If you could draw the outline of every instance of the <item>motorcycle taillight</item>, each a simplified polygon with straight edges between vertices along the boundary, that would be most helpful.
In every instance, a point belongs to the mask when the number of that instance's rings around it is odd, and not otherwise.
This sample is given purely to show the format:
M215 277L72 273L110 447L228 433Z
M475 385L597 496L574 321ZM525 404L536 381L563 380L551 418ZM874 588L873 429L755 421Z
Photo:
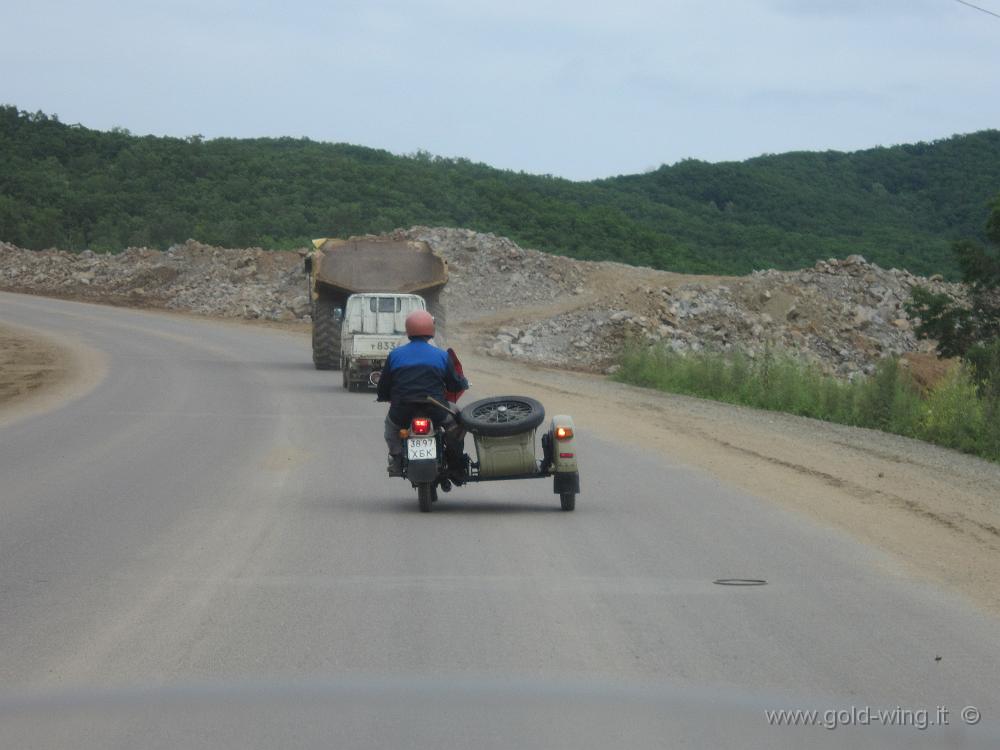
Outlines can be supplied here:
M411 433L415 435L429 435L431 432L431 420L427 418L416 418L412 420L411 429Z

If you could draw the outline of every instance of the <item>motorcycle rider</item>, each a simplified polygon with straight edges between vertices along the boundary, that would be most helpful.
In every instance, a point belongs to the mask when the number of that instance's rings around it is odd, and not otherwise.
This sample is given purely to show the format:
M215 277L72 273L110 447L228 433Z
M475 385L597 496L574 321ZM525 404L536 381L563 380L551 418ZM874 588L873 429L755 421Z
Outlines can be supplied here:
M391 402L384 424L384 436L388 449L388 476L402 476L402 441L400 430L409 424L416 410L424 413L445 432L446 457L453 479L461 480L464 473L464 442L465 432L452 413L446 408L426 403L429 396L442 404L446 403L445 391L463 391L469 388L468 381L456 372L449 353L431 344L430 340L435 334L435 319L425 309L409 313L404 323L409 343L391 351L382 370L377 389L378 402Z

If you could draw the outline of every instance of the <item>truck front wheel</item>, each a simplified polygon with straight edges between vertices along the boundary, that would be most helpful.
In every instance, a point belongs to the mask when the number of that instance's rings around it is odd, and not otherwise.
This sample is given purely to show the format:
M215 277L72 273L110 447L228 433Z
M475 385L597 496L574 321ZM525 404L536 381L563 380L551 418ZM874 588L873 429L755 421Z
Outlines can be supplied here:
M339 369L340 365L341 341L341 322L338 318L336 305L334 301L320 296L313 302L312 319L312 343L313 359L316 369L321 370Z

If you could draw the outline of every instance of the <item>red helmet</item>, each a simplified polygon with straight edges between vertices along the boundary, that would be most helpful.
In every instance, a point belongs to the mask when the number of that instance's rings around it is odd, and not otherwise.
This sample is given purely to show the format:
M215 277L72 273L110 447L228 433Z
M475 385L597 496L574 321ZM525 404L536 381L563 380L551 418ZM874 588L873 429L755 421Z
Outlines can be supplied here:
M405 322L406 334L410 337L433 337L435 334L435 324L433 316L425 310L416 310L407 316Z

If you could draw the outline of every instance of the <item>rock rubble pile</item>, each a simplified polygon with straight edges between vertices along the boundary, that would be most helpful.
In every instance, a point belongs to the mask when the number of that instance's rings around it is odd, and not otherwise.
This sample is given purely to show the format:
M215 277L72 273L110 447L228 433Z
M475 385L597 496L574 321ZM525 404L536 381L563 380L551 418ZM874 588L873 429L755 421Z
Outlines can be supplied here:
M395 239L427 242L449 263L449 282L444 291L449 318L454 321L479 318L505 310L521 309L547 305L567 295L583 294L585 277L584 264L569 258L520 247L508 238L461 229L419 227L406 230L398 230L390 235Z
M793 351L820 364L826 371L849 377L870 372L881 357L932 349L931 343L917 339L902 306L917 283L960 298L961 285L945 283L940 277L922 278L898 269L883 269L859 256L821 261L811 268L797 271L759 271L745 277L694 277L606 262L583 262L519 247L507 238L460 229L415 227L390 233L393 239L425 240L449 262L450 280L444 292L450 327L470 333L483 351L499 356L587 369L608 370L627 343L663 345L679 352L698 351L743 352L753 358L768 349ZM175 309L216 316L279 320L309 320L310 305L299 252L269 252L259 248L225 249L189 241L163 252L137 247L112 255L25 250L0 242L0 288L122 304Z
M679 352L698 351L741 352L753 358L767 350L793 352L820 365L825 371L846 377L872 373L878 360L886 356L933 350L933 343L917 338L903 307L913 287L919 284L961 299L961 285L944 283L939 277L927 279L896 269L885 270L857 255L841 260L819 261L813 268L797 271L758 271L746 277L671 286L636 286L631 294L602 300L589 309L577 309L548 319L498 329L489 350L544 362L560 360L596 367L611 367L624 342L659 344Z
M310 308L300 254L292 252L271 252L256 248L234 250L209 246L190 240L163 252L147 248L129 248L120 254L71 253L57 250L31 251L0 242L0 288L18 291L127 305L166 308L224 317L276 320L293 320L308 315Z

